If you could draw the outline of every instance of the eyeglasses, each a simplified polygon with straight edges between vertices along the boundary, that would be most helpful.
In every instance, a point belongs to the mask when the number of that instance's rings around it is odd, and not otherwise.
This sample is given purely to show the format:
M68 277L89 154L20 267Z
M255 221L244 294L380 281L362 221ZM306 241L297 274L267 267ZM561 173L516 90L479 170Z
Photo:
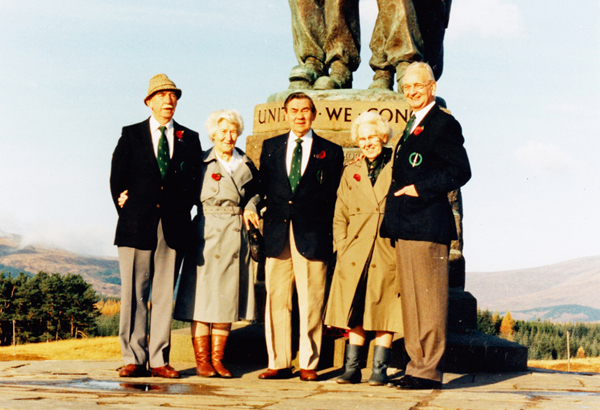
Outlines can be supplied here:
M406 84L402 86L402 88L404 92L408 92L412 89L413 89L418 92L422 91L433 82L431 81L427 81L429 82L424 83Z

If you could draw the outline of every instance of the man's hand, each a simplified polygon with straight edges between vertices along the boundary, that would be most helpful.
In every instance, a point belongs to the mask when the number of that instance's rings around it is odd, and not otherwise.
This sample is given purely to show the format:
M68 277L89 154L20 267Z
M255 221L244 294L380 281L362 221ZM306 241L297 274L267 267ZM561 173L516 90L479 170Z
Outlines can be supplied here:
M123 208L128 198L128 190L124 190L120 195L118 199L118 204L120 208Z
M250 222L256 228L260 227L259 226L259 215L256 213L252 211L248 210L244 210L243 216L243 220L247 231L251 230L250 229Z
M413 183L410 185L406 186L394 193L394 196L399 196L406 195L414 197L418 197L419 196Z

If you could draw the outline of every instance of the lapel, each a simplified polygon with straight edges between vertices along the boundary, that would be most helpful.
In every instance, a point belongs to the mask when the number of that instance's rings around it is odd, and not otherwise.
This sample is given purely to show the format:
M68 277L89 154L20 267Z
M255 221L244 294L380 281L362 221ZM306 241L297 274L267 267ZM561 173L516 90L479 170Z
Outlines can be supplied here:
M249 164L250 160L242 151L238 151L242 156L242 162L239 166L234 173L232 177L234 182L238 188L238 191L242 187L252 179L252 171Z
M378 201L375 194L373 187L368 176L368 168L364 158L358 162L358 175L360 176L360 180L357 184L361 193L363 197L368 198L371 203L376 207L378 206Z
M282 188L286 189L291 195L291 187L289 183L289 178L287 172L286 159L287 147L287 143L289 132L280 136L277 142L277 146L272 153L273 162L273 173L278 174L278 178L276 179L281 179L287 181Z
M439 110L438 104L435 104L419 124L417 128L422 126L423 130L422 133L426 133L428 129L427 125L429 124L432 118L436 116ZM408 137L404 143L400 146L400 152L405 151L409 149L414 145L416 141L423 137L423 134L419 135L414 135L414 130Z
M212 147L205 156L204 161L206 165L207 172L211 173L217 173L221 174L221 178L219 182L219 189L231 191L234 195L231 197L237 198L237 202L239 203L241 196L238 187L242 185L237 185L233 177L223 168L221 164L216 157L215 149ZM246 166L243 164L235 171L234 176L239 171L242 166Z
M140 143L139 145L142 152L143 157L148 158L147 162L151 167L156 177L162 179L159 168L155 153L150 130L150 117L145 122L141 123L141 127L139 133Z
M387 196L389 190L391 173L391 168L393 161L391 160L386 164L384 168L380 173L373 187L368 176L368 170L366 162L363 158L359 163L358 172L361 182L358 183L359 188L364 197L367 197L376 207L380 206Z
M298 186L295 192L297 192L304 186L313 182L318 182L317 176L320 166L319 162L322 160L318 156L321 152L325 152L320 138L313 132L313 139L308 161L307 166L301 178Z

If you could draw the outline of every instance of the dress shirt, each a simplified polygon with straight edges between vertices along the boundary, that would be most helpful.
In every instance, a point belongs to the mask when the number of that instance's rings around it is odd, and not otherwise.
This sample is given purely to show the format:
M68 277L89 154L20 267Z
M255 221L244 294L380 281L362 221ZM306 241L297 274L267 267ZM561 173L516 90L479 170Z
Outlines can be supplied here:
M312 128L301 139L303 140L302 145L301 175L303 175L308 163L312 146L313 137ZM291 162L294 150L296 146L296 139L299 139L291 130L288 137L287 145L286 158L286 164L287 174L289 175L291 166Z
M231 175L233 174L242 162L242 157L234 147L232 154L228 162L221 158L215 150L215 156L219 162L227 172Z
M159 140L161 136L161 132L158 128L163 124L160 124L152 115L150 118L150 129L155 156L159 155L158 154L158 146ZM168 123L164 125L166 128L166 133L169 149L169 157L172 158L174 150L174 129L173 120L171 119Z
M410 131L412 133L422 120L436 103L435 100L429 104L422 109L412 113L415 117L415 121L414 121Z

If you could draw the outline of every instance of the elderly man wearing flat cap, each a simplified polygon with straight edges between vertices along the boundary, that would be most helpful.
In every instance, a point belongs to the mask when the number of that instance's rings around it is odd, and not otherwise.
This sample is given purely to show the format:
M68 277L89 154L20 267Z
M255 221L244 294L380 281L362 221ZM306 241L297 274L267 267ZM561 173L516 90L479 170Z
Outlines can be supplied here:
M183 248L187 240L190 227L190 211L193 203L194 165L202 153L198 133L180 125L172 119L182 93L165 74L159 74L151 78L145 103L152 111L150 118L140 123L124 127L112 158L110 182L112 196L118 213L115 241L118 250L121 279L121 306L119 335L124 366L118 375L122 377L137 377L148 376L178 378L180 374L169 365L170 335L174 286L179 270ZM148 305L150 294L152 299L150 325L148 330Z

